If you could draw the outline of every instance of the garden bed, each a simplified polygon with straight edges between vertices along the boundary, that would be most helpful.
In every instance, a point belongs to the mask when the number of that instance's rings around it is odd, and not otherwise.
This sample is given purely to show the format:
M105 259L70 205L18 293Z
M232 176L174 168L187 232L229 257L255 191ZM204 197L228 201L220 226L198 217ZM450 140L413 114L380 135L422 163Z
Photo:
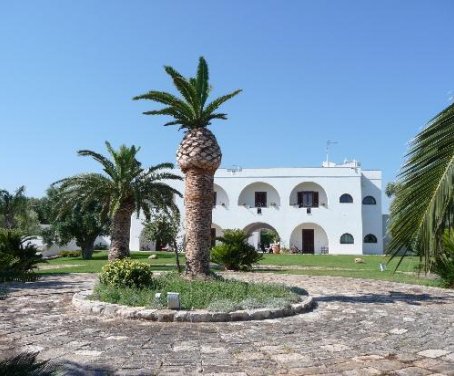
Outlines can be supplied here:
M218 277L208 281L189 281L174 273L167 273L154 278L152 283L148 288L123 287L101 284L96 285L93 291L86 291L76 294L73 299L73 303L82 311L97 314L158 321L189 321L193 322L212 321L231 321L264 319L288 316L305 312L311 309L314 301L302 289L290 288L283 285L259 283L250 283L232 280L228 280ZM166 310L166 300L167 292L179 292L180 298L181 310ZM161 298L155 298L155 293L161 293Z

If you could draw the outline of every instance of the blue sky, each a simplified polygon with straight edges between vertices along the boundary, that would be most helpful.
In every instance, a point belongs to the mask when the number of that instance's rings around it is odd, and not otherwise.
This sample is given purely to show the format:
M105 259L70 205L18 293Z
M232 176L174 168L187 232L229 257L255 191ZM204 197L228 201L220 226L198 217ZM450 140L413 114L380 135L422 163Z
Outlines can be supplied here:
M244 92L224 106L230 120L216 122L211 126L223 150L223 167L234 165L249 167L319 166L324 158L326 140L335 140L330 159L341 162L344 158L359 159L364 169L383 169L384 183L393 180L402 163L408 142L430 118L447 106L454 93L453 1L234 1L25 1L0 2L0 188L11 190L25 184L28 195L42 196L51 182L67 176L96 169L96 163L76 155L76 150L89 149L104 152L104 141L109 140L114 146L135 144L142 147L139 157L145 165L175 160L175 151L183 135L177 128L160 126L167 119L141 115L142 111L153 108L153 103L131 101L132 97L152 89L173 90L162 65L171 65L185 75L194 75L199 55L205 56L209 64L214 97L241 87Z

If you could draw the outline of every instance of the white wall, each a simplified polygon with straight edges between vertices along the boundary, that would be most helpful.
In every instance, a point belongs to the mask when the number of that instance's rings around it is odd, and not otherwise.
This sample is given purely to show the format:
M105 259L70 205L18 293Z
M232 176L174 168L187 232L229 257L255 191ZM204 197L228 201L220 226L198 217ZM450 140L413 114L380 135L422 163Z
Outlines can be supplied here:
M234 173L224 169L217 170L215 177L215 191L218 192L217 204L213 209L213 222L221 229L245 228L257 223L264 223L274 228L280 236L282 246L288 247L293 243L301 241L296 234L301 233L302 225L315 224L315 246L317 251L328 242L330 254L350 254L379 253L383 252L382 237L381 186L381 171L362 171L357 165L347 167L243 169ZM299 208L290 204L296 202L296 192L303 189L319 191L319 208L312 208L309 214L306 208ZM131 229L131 250L139 249L139 238L142 227L141 221L134 218ZM267 191L268 206L259 210L255 206L255 191ZM374 196L378 205L363 207L362 198L369 194ZM377 244L363 244L363 238L366 233L372 233L379 239ZM340 238L345 232L354 236L354 244L340 244ZM354 201L349 204L339 202L339 197L345 193L351 194ZM176 202L182 213L182 223L184 223L184 207L182 199L177 198ZM183 193L183 182L168 182ZM270 206L273 201L276 206Z

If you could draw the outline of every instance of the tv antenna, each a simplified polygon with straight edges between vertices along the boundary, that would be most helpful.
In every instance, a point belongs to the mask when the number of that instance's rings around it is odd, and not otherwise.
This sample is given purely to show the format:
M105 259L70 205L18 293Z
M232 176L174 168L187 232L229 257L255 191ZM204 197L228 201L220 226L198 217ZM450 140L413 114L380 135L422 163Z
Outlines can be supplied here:
M325 147L326 155L326 163L328 167L329 165L329 154L330 146L335 144L339 144L337 143L339 142L335 141L328 140L326 143L326 149Z

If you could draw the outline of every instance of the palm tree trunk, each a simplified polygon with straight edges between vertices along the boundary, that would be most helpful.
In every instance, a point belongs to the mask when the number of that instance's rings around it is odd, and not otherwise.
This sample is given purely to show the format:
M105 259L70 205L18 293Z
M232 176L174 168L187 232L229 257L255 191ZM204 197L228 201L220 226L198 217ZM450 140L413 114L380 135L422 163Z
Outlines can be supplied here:
M111 260L122 259L130 255L129 246L130 237L131 217L133 213L134 209L134 205L130 203L120 205L120 206L113 216L112 222L111 233L111 243L109 251L108 259Z
M186 171L185 180L185 226L186 234L185 245L186 267L186 274L192 277L196 276L205 277L209 275L209 268L211 239L212 208L213 196L213 185L214 177L213 172L195 168L192 168Z

